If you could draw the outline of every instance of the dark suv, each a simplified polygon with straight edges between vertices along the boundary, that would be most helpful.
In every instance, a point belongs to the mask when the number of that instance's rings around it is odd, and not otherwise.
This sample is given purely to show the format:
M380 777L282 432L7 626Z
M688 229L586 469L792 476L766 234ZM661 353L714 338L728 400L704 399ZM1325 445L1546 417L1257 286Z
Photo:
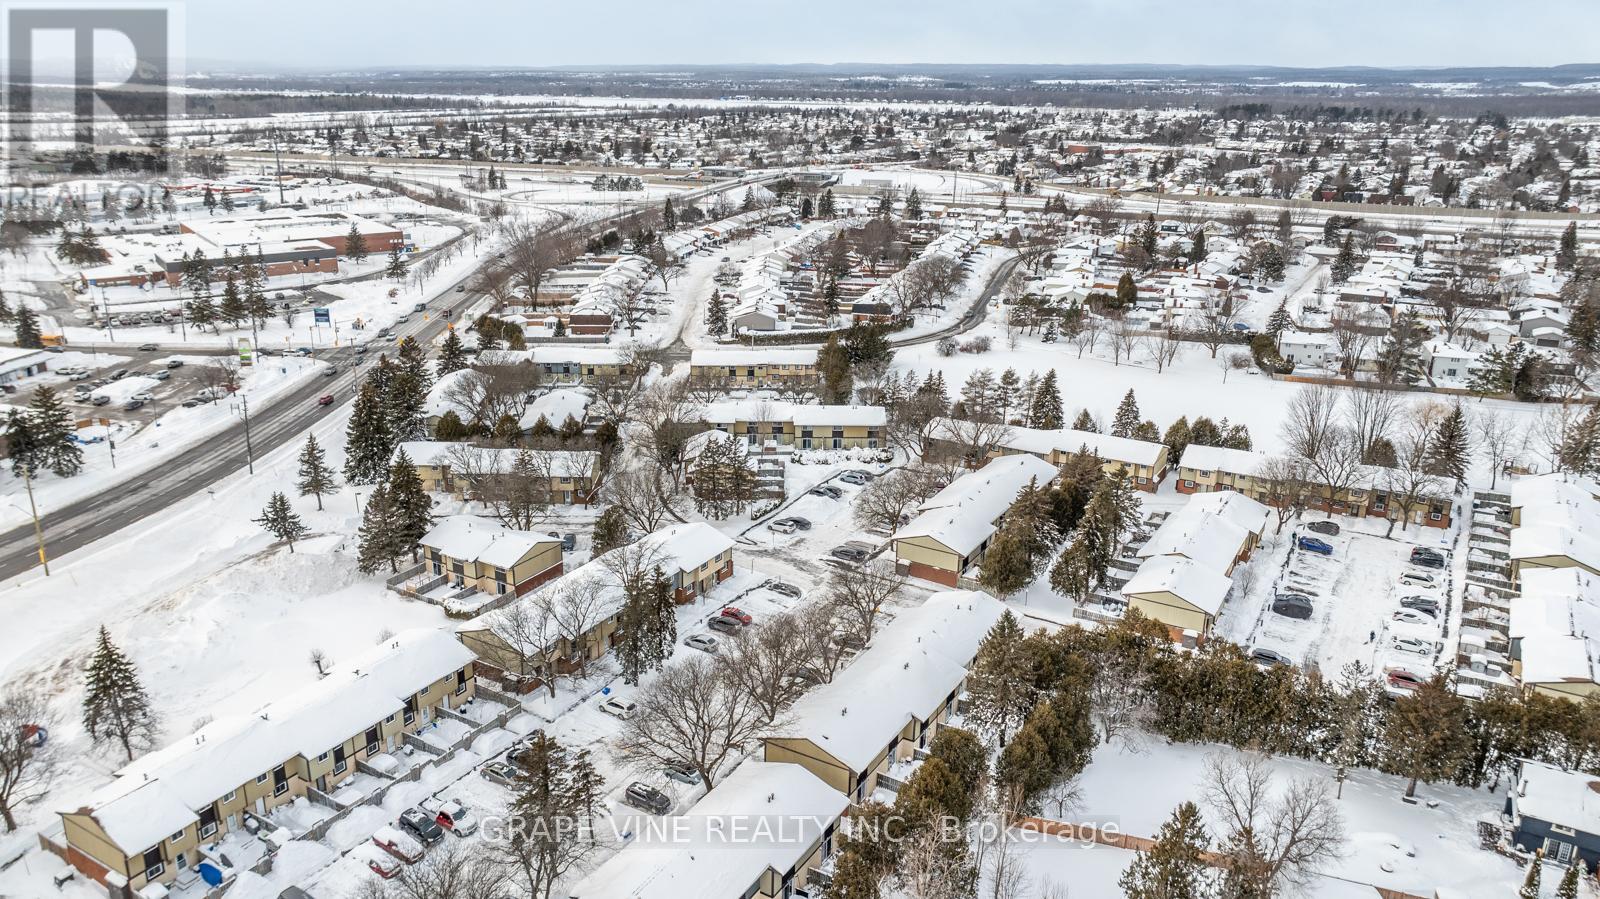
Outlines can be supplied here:
M433 816L429 815L417 808L413 807L407 809L400 814L399 821L400 825L426 844L434 843L443 838L444 832Z
M1441 569L1445 568L1445 557L1438 551L1422 547L1418 547L1413 549L1410 555L1411 564L1426 568Z
M666 794L641 782L633 782L626 788L623 799L626 804L655 815L664 815L670 812L672 807L672 801Z

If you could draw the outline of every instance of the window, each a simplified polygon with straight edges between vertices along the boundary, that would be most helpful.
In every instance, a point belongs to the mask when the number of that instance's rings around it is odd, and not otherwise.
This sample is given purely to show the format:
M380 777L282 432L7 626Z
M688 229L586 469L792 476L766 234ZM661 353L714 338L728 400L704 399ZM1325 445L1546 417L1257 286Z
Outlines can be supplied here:
M217 814L214 807L208 807L201 812L199 816L199 834L201 839L206 839L212 836L217 830Z
M182 829L174 833L169 839L174 843L182 841L184 839L186 831Z
M235 800L237 791L235 790L231 790L226 793L222 800L223 803L230 803Z
M463 668L456 673L456 689L455 691L458 695L465 692L466 686L466 680L465 669Z
M329 753L325 751L317 756L317 761L324 762L328 759Z
M336 775L344 773L348 767L344 748L342 746L334 749L334 754L335 764L332 772Z
M187 860L185 854L181 852L178 852L175 857L176 869L181 872L187 869Z
M392 723L395 719L395 714L390 714L384 719L385 723Z
M274 782L273 791L273 796L278 796L288 791L289 786L287 780L286 770L282 765L273 770L272 774Z
M258 784L265 784L269 776L266 772L262 774L257 776L255 782Z
M145 876L148 881L152 881L164 874L164 863L159 845L144 853L143 860L145 867Z
M1195 485L1192 480L1184 480L1181 485L1187 489L1192 489Z
M411 724L415 720L417 707L417 701L415 696L411 696L406 699L403 715L403 723L407 725Z

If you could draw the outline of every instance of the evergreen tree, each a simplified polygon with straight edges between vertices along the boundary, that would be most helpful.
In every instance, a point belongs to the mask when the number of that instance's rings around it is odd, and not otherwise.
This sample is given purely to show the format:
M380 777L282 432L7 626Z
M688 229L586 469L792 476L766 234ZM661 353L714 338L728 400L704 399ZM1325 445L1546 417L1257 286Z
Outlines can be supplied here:
M365 240L356 224L352 223L349 231L346 236L345 245L345 255L353 261L358 263L364 261L369 253Z
M1409 385L1417 382L1422 376L1422 348L1427 338L1427 332L1415 311L1407 310L1397 316L1379 349L1376 360L1379 380L1384 383L1401 383Z
M123 749L127 759L131 761L136 751L152 747L158 734L158 721L132 661L111 642L106 628L101 626L95 651L86 670L85 696L83 702L83 722L86 732L96 744L112 740Z
M11 307L5 296L3 291L0 291L0 323L10 323L15 321L16 317L15 311Z
M720 290L714 290L709 300L706 315L707 332L712 336L720 337L728 334L728 327L727 310Z
M1201 899L1213 895L1211 870L1204 856L1210 850L1210 838L1198 809L1193 802L1184 802L1178 806L1157 832L1154 845L1148 850L1140 853L1123 873L1119 883L1126 899Z
M596 520L592 536L591 557L596 558L611 550L624 545L628 539L626 519L623 509L619 506L614 505L606 508Z
M391 534L398 551L411 554L413 562L417 560L419 543L433 524L432 500L425 491L415 465L402 447L396 451L390 470L387 486L387 498L391 511Z
M346 461L343 472L346 482L356 485L375 484L385 475L394 443L385 414L382 400L371 380L363 384L358 394L347 430Z
M1567 272L1574 270L1577 261L1578 245L1577 223L1574 221L1569 223L1561 236L1555 258L1555 263L1557 270Z
M439 356L436 365L437 376L441 378L450 373L464 369L468 367L463 344L454 328L449 328L440 346Z
M1542 859L1537 853L1535 857L1529 864L1525 879L1517 894L1517 899L1540 899L1541 893L1541 877Z
M1431 782L1449 777L1471 749L1471 738L1467 726L1467 711L1464 700L1452 690L1444 674L1437 674L1410 694L1395 701L1385 723L1383 740L1385 755L1382 761L1385 769L1409 779L1405 795L1414 797L1418 781Z
M231 271L226 278L221 302L217 312L218 318L235 327L248 317L248 308L246 304L236 277Z
M473 436L473 430L463 422L454 410L447 410L435 421L434 436L435 441L454 442L461 441Z
M323 495L333 493L337 488L334 473L324 462L324 452L317 443L314 435L308 434L306 443L299 458L297 489L300 496L315 495L319 511L323 510Z
M1464 482L1470 461L1469 430L1466 415L1463 406L1458 402L1437 426L1429 443L1427 460L1428 468L1433 474L1451 479L1459 484Z
M547 440L555 436L555 429L546 416L542 414L539 417L529 429L529 437L540 441ZM515 425L515 419L512 424Z
M391 248L385 270L385 277L390 280L401 281L405 279L407 274L407 264L398 245Z
M38 471L37 456L29 418L26 414L13 409L7 412L5 436L7 449L13 474L18 477L33 477Z
M294 543L309 531L291 507L285 495L281 492L274 492L261 516L253 520L278 539L288 543L290 552L294 553Z
M82 449L73 438L75 430L73 419L52 388L40 387L34 391L27 412L27 456L31 474L41 468L49 470L58 477L73 477L81 471L83 464Z
M1080 410L1072 425L1072 430L1075 430L1088 433L1098 433L1098 425L1089 411L1085 408Z
M193 297L186 305L186 314L190 323L201 329L208 327L215 328L218 317L216 308L209 293L202 293Z
M972 724L1003 748L1014 731L1025 721L1038 698L1034 686L1034 664L1023 631L1013 614L1008 609L990 630L980 645L969 675L966 717Z
M920 192L914 185L907 196L905 203L905 219L909 221L917 221L923 217L923 206Z
M1032 427L1047 430L1062 428L1064 415L1061 398L1057 384L1057 376L1054 369L1050 369L1042 378L1035 393L1029 415Z
M1137 298L1137 286L1131 273L1124 272L1119 279L1115 295L1115 304L1117 308L1124 309L1135 305Z
M999 407L1001 422L1005 423L1009 422L1011 411L1017 407L1018 393L1020 386L1020 380L1015 370L1008 367L999 377L997 384L995 400Z
M1008 596L1026 587L1032 580L1033 570L1028 551L1028 538L1015 527L1007 524L995 537L983 557L979 580L986 590L998 596Z
M1352 235L1347 232L1344 238L1339 252L1331 266L1330 271L1333 282L1337 284L1344 284L1356 272L1356 261Z
M1578 899L1579 891L1579 872L1581 859L1575 858L1565 871L1556 891L1556 899ZM1538 864L1537 860L1534 864Z
M1207 257L1206 234L1205 229L1202 227L1195 230L1192 244L1189 250L1188 259L1191 265L1197 265Z
M818 369L821 376L827 403L837 404L848 403L853 392L853 380L848 350L838 339L837 334L830 334L818 355Z
M1265 327L1266 333L1272 336L1275 341L1286 331L1293 328L1293 320L1287 309L1287 299L1281 301L1274 311L1270 314Z
M396 535L395 516L386 485L379 484L373 491L363 512L363 520L359 530L359 542L357 566L362 573L371 574L386 564L391 572L398 572L398 561L405 551Z
M1186 416L1181 417L1170 425L1162 438L1162 442L1166 445L1173 460L1181 460L1184 451L1191 442L1190 426Z
M1121 401L1116 411L1111 428L1110 435L1118 437L1130 437L1134 428L1140 423L1140 412L1134 392L1130 387Z
M17 346L24 349L44 349L44 344L36 316L32 311L20 303L16 312L14 333Z

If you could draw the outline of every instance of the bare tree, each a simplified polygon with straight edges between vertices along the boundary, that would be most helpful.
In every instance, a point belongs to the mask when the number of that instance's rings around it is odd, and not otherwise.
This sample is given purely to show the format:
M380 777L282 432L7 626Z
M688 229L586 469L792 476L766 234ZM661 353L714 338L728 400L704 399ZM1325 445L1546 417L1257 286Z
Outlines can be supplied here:
M838 639L841 617L840 610L825 597L820 601L812 602L800 608L795 614L798 636L808 668L824 682L830 682L849 654L848 642Z
M1108 334L1113 354L1114 365L1118 365L1125 359L1131 361L1133 354L1141 339L1140 331L1125 317L1118 317L1112 323Z
M938 489L928 470L919 466L895 469L874 480L860 492L852 506L852 518L859 526L869 529L893 530L900 527L913 509Z
M829 578L828 597L842 616L855 628L861 640L869 642L873 636L876 620L884 605L896 597L905 583L905 579L897 575L881 574L864 566L838 570Z
M45 742L55 719L43 695L37 691L13 687L0 694L0 815L8 833L17 830L16 810L20 806L37 801L43 796L55 774L57 759L55 749Z
M1174 363L1183 350L1184 342L1170 329L1164 328L1151 335L1147 335L1144 339L1146 351L1155 364L1158 374Z
M526 406L528 396L539 384L538 368L530 363L515 364L483 364L454 376L441 391L441 399L472 428L489 431L504 416L519 417Z
M1077 358L1081 359L1086 351L1093 351L1100 338L1103 328L1101 320L1097 317L1090 314L1085 310L1081 317L1077 328L1070 336L1068 342L1077 350Z
M581 678L587 673L587 666L596 638L593 631L616 611L618 591L598 577L562 577L534 595L534 602L548 621L547 628L567 646L574 676Z
M538 604L538 594L528 599L515 601L491 613L486 623L491 634L507 647L517 666L514 673L525 679L537 675L543 675L551 696L555 694L555 678L545 671L550 661L547 650L558 636L553 617Z
M1390 511L1386 537L1391 535L1398 517L1402 531L1407 529L1413 511L1419 506L1424 506L1446 493L1443 480L1433 471L1431 453L1434 433L1446 411L1440 404L1430 404L1413 409L1394 441L1396 452L1395 466L1383 469L1381 482L1387 492Z
M1342 820L1326 781L1298 777L1281 791L1273 789L1270 764L1261 756L1239 752L1217 752L1208 757L1204 796L1227 831L1228 877L1253 889L1252 894L1267 895L1304 886L1315 874L1318 867L1341 856L1345 836Z
M681 507L685 504L681 494L668 494L662 488L658 474L641 465L612 474L607 480L607 490L613 502L620 508L631 529L640 535L658 530L669 517L682 521Z
M213 402L225 397L240 389L240 366L237 358L230 356L221 356L199 367L199 379Z
M369 878L359 899L497 899L503 895L508 879L508 873L504 865L479 844L462 841L453 841L431 850L424 859L412 865L403 866L395 878L386 882Z
M481 279L486 292L493 296L510 288L517 290L532 304L537 305L540 290L546 277L551 270L566 264L578 255L582 248L574 233L560 228L553 228L527 220L515 219L506 226L505 249L495 263L487 267Z
M1274 456L1264 461L1252 477L1258 488L1266 493L1266 500L1274 509L1276 520L1276 534L1280 532L1290 517L1297 517L1304 512L1310 487L1304 460L1294 456Z
M979 464L1003 446L1012 434L1011 427L1002 421L941 418L931 423L927 440L941 449L957 454L966 464Z
M724 667L726 676L738 687L746 691L758 706L761 717L769 723L777 720L785 709L805 692L807 682L797 674L807 666L808 656L799 621L789 614L781 613L767 619L760 628L746 628L722 640L717 659Z
M669 291L671 282L682 273L683 265L680 259L671 253L658 241L650 246L644 253L645 258L649 261L653 269L654 277L660 281L663 292Z
M657 770L670 765L697 771L709 789L715 785L723 765L744 745L757 739L770 725L756 699L709 657L695 657L665 667L638 693L636 714L624 722L616 742L618 754L627 763L641 770Z
M1325 492L1327 513L1330 518L1339 496L1348 492L1362 473L1362 448L1357 446L1355 433L1340 420L1338 392L1325 384L1302 388L1289 403L1283 427L1283 438L1288 448L1305 462L1312 476Z
M1493 408L1481 409L1476 416L1475 425L1479 444L1483 449L1491 468L1491 490L1496 486L1498 478L1506 466L1520 456L1528 438L1523 424L1513 417Z
M1398 394L1384 390L1355 390L1348 393L1346 405L1346 419L1365 460L1376 441L1389 438L1394 432L1401 416L1402 406Z
M1348 374L1354 374L1362 359L1366 358L1373 343L1380 338L1384 329L1376 324L1372 315L1349 304L1342 303L1337 305L1330 319L1330 324L1339 358L1341 370Z

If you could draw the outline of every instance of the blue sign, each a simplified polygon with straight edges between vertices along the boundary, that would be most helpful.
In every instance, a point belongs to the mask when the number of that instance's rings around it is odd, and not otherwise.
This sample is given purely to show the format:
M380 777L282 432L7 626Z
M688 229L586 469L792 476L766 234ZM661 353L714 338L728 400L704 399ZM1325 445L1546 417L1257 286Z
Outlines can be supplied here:
M326 307L316 307L313 309L314 323L321 325L331 324L331 317L330 310Z

